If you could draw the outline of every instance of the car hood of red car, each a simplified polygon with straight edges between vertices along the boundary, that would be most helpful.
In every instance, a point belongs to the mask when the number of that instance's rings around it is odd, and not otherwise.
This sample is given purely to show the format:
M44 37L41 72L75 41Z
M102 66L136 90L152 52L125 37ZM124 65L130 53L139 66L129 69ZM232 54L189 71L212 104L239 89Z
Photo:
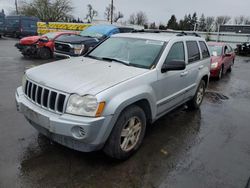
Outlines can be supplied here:
M211 56L211 63L218 62L220 62L222 57L220 56Z
M20 40L20 44L27 45L33 44L37 42L41 37L42 36L28 36L30 37L25 37Z

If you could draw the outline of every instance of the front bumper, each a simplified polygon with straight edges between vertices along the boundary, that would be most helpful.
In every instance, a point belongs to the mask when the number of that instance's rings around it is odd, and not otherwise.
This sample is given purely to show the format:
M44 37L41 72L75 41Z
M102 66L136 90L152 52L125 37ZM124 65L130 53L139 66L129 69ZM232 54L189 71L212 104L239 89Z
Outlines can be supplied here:
M110 132L110 126L112 126L112 116L108 116L104 117L96 118L83 117L66 114L56 114L45 109L44 109L27 99L23 92L21 87L18 87L16 93L16 103L18 111L24 114L25 118L29 121L32 126L36 128L39 132L56 142L72 149L85 152L88 152L101 149L105 143L106 139L107 139ZM81 127L84 133L84 136L80 138L76 138L73 133L74 133L75 127Z

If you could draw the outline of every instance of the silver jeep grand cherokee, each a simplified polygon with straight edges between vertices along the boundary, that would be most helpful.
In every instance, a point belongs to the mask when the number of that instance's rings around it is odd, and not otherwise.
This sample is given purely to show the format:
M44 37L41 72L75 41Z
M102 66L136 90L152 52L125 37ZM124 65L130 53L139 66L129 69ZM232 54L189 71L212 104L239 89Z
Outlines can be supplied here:
M209 81L210 63L210 55L205 40L199 37L180 34L142 33L131 33L129 34L117 34L106 40L83 57L72 58L43 65L27 70L23 78L22 87L17 88L16 95L17 108L38 131L56 142L73 149L86 152L103 149L105 153L114 158L121 159L126 159L136 151L142 143L145 133L146 125L153 122L173 109L185 103L192 109L197 109L202 102L206 87Z

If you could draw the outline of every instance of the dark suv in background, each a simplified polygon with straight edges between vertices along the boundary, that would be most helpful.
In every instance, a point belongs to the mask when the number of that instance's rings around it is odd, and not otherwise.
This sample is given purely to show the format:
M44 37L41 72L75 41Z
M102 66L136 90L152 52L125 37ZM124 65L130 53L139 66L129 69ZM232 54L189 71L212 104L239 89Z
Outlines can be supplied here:
M54 55L63 57L78 56L85 54L89 49L95 46L100 42L114 34L121 33L125 33L134 31L134 29L129 27L120 27L112 25L94 25L84 30L79 34L74 34L64 35L60 37L57 38L55 42L55 48Z
M37 23L39 20L39 19L35 17L19 16L7 16L5 20L5 26L4 35L12 36L18 38L20 38L26 36L30 36L37 35Z
M5 14L2 12L0 12L0 39L3 34L4 30L5 17Z

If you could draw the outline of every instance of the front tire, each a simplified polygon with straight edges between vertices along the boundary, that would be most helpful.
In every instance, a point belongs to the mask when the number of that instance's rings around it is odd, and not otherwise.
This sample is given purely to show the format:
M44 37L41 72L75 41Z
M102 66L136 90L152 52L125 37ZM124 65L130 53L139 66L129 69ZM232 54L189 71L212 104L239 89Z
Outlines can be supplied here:
M216 79L219 80L222 78L223 74L223 66L222 66L219 71L219 73Z
M191 110L195 110L199 108L203 100L205 93L206 85L204 80L201 80L201 81L198 87L194 97L189 101L187 103L188 108Z
M106 154L111 157L116 159L123 160L127 159L129 157L136 152L142 143L143 139L145 135L146 127L146 117L144 111L139 107L135 105L132 105L124 110L120 115L112 131L110 136L103 149Z
M44 60L50 59L52 56L51 55L51 51L47 48L39 48L38 51L38 57L39 57Z

